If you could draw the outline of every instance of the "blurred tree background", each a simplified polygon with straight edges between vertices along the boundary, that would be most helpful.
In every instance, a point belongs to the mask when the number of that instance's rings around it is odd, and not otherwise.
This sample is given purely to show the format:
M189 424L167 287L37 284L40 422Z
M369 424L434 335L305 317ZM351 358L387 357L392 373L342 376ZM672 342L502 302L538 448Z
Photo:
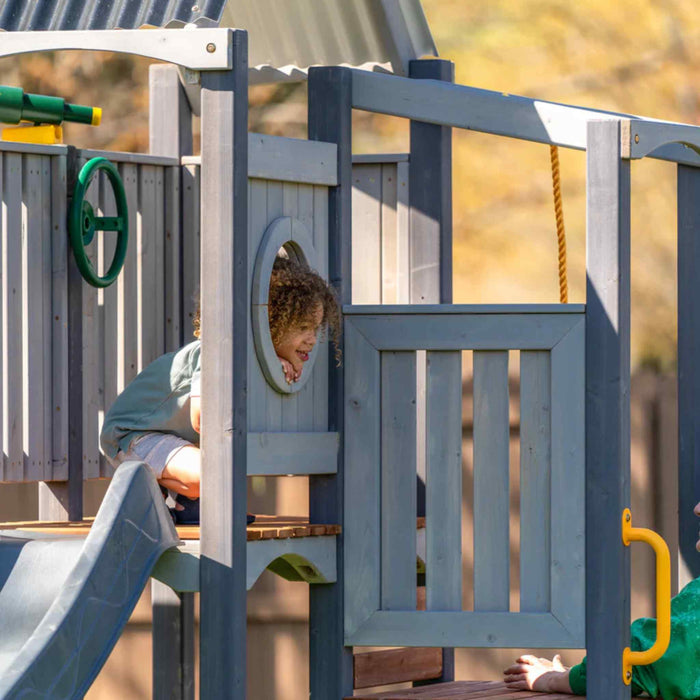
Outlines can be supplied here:
M559 102L697 124L700 110L696 82L700 60L700 17L692 0L590 0L579 4L558 0L530 0L518 3L500 0L467 3L462 0L422 0L441 57L455 61L457 83ZM454 131L454 260L455 302L558 302L556 235L548 147L464 131ZM148 151L148 60L119 55L66 52L0 60L0 83L22 86L27 91L61 95L72 101L104 107L103 124L98 128L67 125L65 141L79 146L134 151ZM632 224L633 364L671 370L674 366L676 329L675 168L671 164L652 161L632 164ZM570 302L585 300L585 161L583 153L561 150L564 213L568 243ZM251 90L251 128L261 132L304 137L306 130L305 85L254 86ZM355 152L406 151L409 128L404 120L358 113L354 147Z

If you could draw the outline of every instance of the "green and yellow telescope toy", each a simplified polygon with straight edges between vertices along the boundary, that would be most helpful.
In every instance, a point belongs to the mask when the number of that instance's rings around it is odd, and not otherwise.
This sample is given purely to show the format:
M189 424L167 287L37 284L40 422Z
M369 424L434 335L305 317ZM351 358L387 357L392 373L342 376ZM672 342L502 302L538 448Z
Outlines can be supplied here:
M8 124L19 124L26 121L27 125L3 129L1 136L2 140L49 144L60 143L63 137L61 124L65 121L86 124L95 126L100 124L102 113L100 108L67 103L64 98L26 93L20 88L0 85L0 122Z

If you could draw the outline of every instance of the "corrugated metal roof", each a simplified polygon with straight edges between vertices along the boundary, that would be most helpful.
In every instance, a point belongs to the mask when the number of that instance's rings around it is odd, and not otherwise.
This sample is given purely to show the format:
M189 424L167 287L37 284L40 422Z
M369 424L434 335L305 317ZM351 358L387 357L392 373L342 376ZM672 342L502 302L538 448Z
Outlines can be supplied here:
M59 30L134 29L145 25L164 27L172 23L179 24L190 23L207 18L217 24L227 0L3 0L0 9L0 29L11 31Z
M250 64L257 75L252 77L253 82L304 79L306 70L310 65L344 65L406 73L409 60L426 55L438 55L419 0L34 0L4 0L0 5L0 29L7 31L129 29L145 26L176 27L189 23L243 28L249 31Z

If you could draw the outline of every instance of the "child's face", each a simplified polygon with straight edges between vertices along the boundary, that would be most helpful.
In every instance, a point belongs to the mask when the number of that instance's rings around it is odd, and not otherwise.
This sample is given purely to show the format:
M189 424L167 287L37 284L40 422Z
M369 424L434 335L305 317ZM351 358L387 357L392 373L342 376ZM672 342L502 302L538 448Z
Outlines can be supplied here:
M309 360L309 355L316 343L318 333L323 320L323 306L319 303L306 321L302 322L300 326L291 327L284 332L275 347L278 356L292 365L295 375L297 381L301 375L304 363Z

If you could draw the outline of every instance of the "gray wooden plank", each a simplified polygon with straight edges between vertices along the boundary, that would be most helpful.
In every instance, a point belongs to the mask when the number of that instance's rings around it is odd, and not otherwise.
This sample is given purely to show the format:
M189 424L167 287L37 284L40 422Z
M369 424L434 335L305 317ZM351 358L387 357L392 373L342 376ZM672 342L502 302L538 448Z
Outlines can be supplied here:
M462 440L462 360L460 352L428 352L427 357L427 390L426 509L426 587L426 610L461 610L462 596L462 545L461 540L462 472L461 454Z
M249 305L247 272L249 268L248 231L247 123L248 109L247 64L247 32L232 31L233 70L202 74L202 199L202 269L208 272L202 276L202 330L202 447L201 516L200 697L241 698L246 692L246 490L247 377Z
M308 75L308 139L338 144L338 187L329 190L327 211L328 229L328 279L336 290L340 304L350 303L352 296L352 204L351 200L352 182L352 143L351 77L347 72L337 68L311 68ZM352 651L345 646L343 629L344 589L337 583L327 586L313 586L310 595L310 697L314 700L351 695L353 690ZM341 434L341 458L337 476L310 476L310 499L309 512L312 522L335 522L345 527L344 508L344 430ZM344 368L330 361L328 379L328 431L343 430L345 409L344 390ZM338 542L337 559L338 582L344 580L344 546L342 537Z
M58 144L54 145L33 144L7 141L0 141L0 152L20 154L28 154L53 156L66 155L68 150L67 146Z
M352 266L353 284L353 304L374 304L381 303L382 184L381 165L354 165L353 170L352 204L353 254Z
M576 648L581 643L577 638L573 638L565 627L550 613L527 613L448 611L381 611L377 612L346 640L349 645L366 646L436 646L491 648Z
M192 153L192 114L187 97L181 83L177 66L160 64L149 66L149 153L178 158L183 155Z
M678 419L679 427L678 490L679 588L700 575L700 564L695 547L697 536L697 519L693 514L693 508L700 500L700 409L697 404L700 393L700 369L695 362L700 344L700 309L697 298L694 293L700 261L700 247L697 240L697 233L700 222L700 171L694 168L679 166L677 174L677 201L678 250L677 254L678 288Z
M474 449L474 610L479 611L509 611L510 580L509 559L510 554L509 531L509 406L508 383L508 353L504 351L474 352Z
M80 149L79 154L86 160L96 157L103 157L120 165L124 164L137 165L162 166L167 167L172 166L176 166L180 164L180 158L140 153L136 153L117 151L110 151L94 149Z
M323 432L249 432L247 437L248 475L332 474L337 472L339 437L337 433Z
M488 314L492 315L515 314L536 314L559 315L581 314L585 312L585 304L441 304L411 305L406 302L399 305L345 305L342 312L346 315L374 315L385 314L389 315L442 314Z
M82 300L84 281L75 261L73 254L69 250L67 264L67 327L68 345L67 349L68 419L68 470L69 482L68 505L68 520L81 520L83 515L83 437L84 433L83 414L83 307ZM79 160L75 149L69 149L66 159L66 189L69 190L76 177Z
M381 304L393 304L398 303L398 266L399 238L397 208L397 181L396 164L381 164L381 200L380 225L381 239L380 243L381 285Z
M552 401L551 429L552 433L551 454L551 611L581 644L585 644L585 557L585 499L580 496L585 490L585 322L583 318L580 323L558 343L551 353Z
M283 400L288 397L283 397L279 394L265 381L264 388L266 403L266 429L272 431L282 430L282 410ZM284 192L282 182L267 181L267 205L266 209L267 215L266 225L284 215ZM260 230L261 237L265 229Z
M52 327L51 331L52 421L52 479L63 480L68 478L68 277L67 269L68 256L73 254L69 249L66 222L67 213L66 194L66 157L53 157L51 161L51 244L52 274L51 285L51 309Z
M396 262L397 270L397 304L408 304L410 300L410 207L409 196L410 192L409 183L409 164L405 162L398 162L396 169L397 186L396 201L397 216L396 220L397 230L397 258Z
M352 164L364 164L368 163L377 164L408 162L409 158L409 154L405 153L377 153L357 154L358 153L352 155Z
M118 358L119 376L119 393L134 378L140 369L138 362L138 308L137 303L138 283L138 249L137 226L138 198L138 166L131 163L123 163L119 168L125 190L128 205L129 229L133 234L127 250L124 267L117 281L120 300L120 312L118 322L118 330L120 341L120 354Z
M318 352L314 367L313 430L328 430L329 383L329 367L336 364L334 347L326 341L326 347L321 347ZM309 229L313 231L314 246L319 264L319 271L327 280L329 275L328 262L328 239L329 235L328 206L328 188L317 186L313 188L313 227Z
M45 406L50 397L46 395L48 380L45 376L45 348L50 348L49 339L44 337L45 330L44 315L44 287L49 278L44 260L45 247L43 230L45 201L42 185L42 156L28 154L23 157L22 183L23 189L23 229L24 239L22 292L24 335L23 362L24 366L23 379L24 409L23 429L24 459L24 480L37 481L46 478L49 455L45 453L47 437L50 427L46 425Z
M97 331L91 340L95 347L95 355L97 359L96 382L96 391L93 397L93 408L96 412L96 433L88 437L95 445L99 445L99 436L104 418L106 389L105 388L106 378L110 373L107 367L108 357L116 358L116 348L107 348L105 340L106 334L106 310L105 303L106 289L97 289L97 310L95 322ZM96 250L96 270L99 275L104 275L110 266L116 244L116 236L112 233L97 233L92 244ZM97 215L106 216L106 205L111 204L113 215L116 215L116 206L112 189L105 173L99 173L96 179L98 184L95 202ZM98 464L91 473L90 477L103 476L111 476L113 470L99 450L96 456Z
M152 362L159 355L157 326L162 319L157 317L157 268L159 262L157 258L156 241L159 232L156 227L155 202L156 183L155 185L156 169L152 166L139 166L138 175L138 207L136 236L138 277L137 292L138 365L139 372Z
M629 687L622 682L622 660L619 651L629 643L630 603L630 558L621 538L621 514L630 501L629 407L630 299L630 163L620 157L620 127L616 121L590 122L588 129L587 178L586 403L586 640L588 651L588 693L594 697L622 700L629 697Z
M280 396L282 423L282 430L298 430L299 410L299 399L297 393L290 395ZM282 211L284 216L288 216L293 219L297 219L298 209L298 198L297 185L294 183L284 182L282 185Z
M153 653L153 698L157 700L194 700L194 593L178 593L156 579L151 579L151 586Z
M51 204L52 194L51 159L44 155L39 161L42 204L41 208L42 216L40 227L41 235L41 269L42 273L41 300L42 315L41 316L43 345L41 350L43 383L42 392L44 400L41 408L43 412L43 468L44 478L53 478L52 445L52 420L53 416L52 399L52 323L52 217Z
M350 369L347 376L346 396L345 431L352 439L346 440L344 459L346 471L345 509L353 515L344 526L345 554L347 564L345 583L345 634L351 634L375 611L381 607L380 592L381 543L380 538L381 519L380 502L381 481L380 386L380 355L349 322L346 326L345 343L345 361Z
M267 418L267 404L269 387L261 368L256 354L251 353L249 360L249 389L248 410L249 430L257 432L263 432L270 429ZM267 181L254 179L249 181L249 248L252 256L256 256L259 243L264 233L268 219L267 214ZM248 327L248 343L253 347L252 327ZM252 285L253 270L251 265L249 272L249 286ZM253 466L254 460L249 464ZM278 430L281 425L277 424Z
M119 292L120 283L118 281L101 290L98 296L102 300L101 319L101 335L103 342L102 360L103 364L103 411L107 411L119 394L119 362L121 338L119 332L120 297ZM100 177L100 210L104 216L117 216L116 204L112 189L108 184L105 177ZM100 236L102 255L100 274L104 274L111 264L116 247L117 237L113 232ZM102 456L99 473L103 476L110 476L113 469ZM129 246L136 245L135 231L131 228Z
M182 306L182 336L184 345L192 340L193 319L199 301L200 273L200 167L187 165L181 168L182 186Z
M312 368L307 371L313 371L312 375L299 392L295 394L297 407L296 430L301 431L314 431L314 419L315 385L321 375L327 375L327 367L316 367L317 357ZM309 185L296 185L296 212L295 216L311 234L313 243L314 228L313 223L313 187ZM323 403L327 403L327 395L319 398ZM319 346L318 352L326 353L325 349ZM337 175L335 169L333 174ZM316 267L326 267L320 265Z
M249 133L249 177L315 185L337 185L337 148L335 144L310 141L253 133Z
M550 610L551 500L552 457L551 452L552 423L551 374L549 353L544 351L521 351L520 356L520 612L544 612ZM558 406L558 411L567 411L569 406Z
M182 281L185 263L181 260L182 246L182 230L181 211L182 207L181 188L181 169L177 167L169 167L164 169L164 223L165 231L164 254L164 288L165 300L164 304L165 322L165 352L174 351L184 344L183 338L182 315ZM190 336L188 327L187 332L188 341Z
M100 456L98 448L99 427L98 422L99 412L102 407L101 391L103 372L103 355L100 340L100 307L98 301L98 290L90 285L84 283L82 294L83 317L82 322L82 347L83 363L82 367L83 389L83 479L99 478L100 474ZM91 243L86 249L86 254L94 270L100 270L98 256L99 249L98 238L103 234L97 233ZM99 202L99 188L100 178L94 177L87 189L85 199L96 208ZM85 164L81 160L80 167Z
M358 328L379 350L458 350L466 348L481 350L519 348L529 350L551 349L576 323L581 316L552 314L535 315L447 314L431 314L411 314L355 316Z
M22 214L22 155L7 153L3 159L3 283L3 335L4 339L3 368L4 383L3 404L3 418L5 422L3 433L3 450L6 455L4 481L21 481L23 477L23 422L24 418L23 371L22 355L24 344L22 313L23 266L22 261L22 237L16 234L23 229Z
M154 212L153 231L155 268L154 281L154 296L155 336L154 359L166 352L166 290L165 286L166 260L165 252L166 248L165 201L165 176L163 168L155 168L154 177L154 199L153 208ZM176 344L172 349L175 350L180 346ZM177 289L174 295L177 296Z
M410 438L416 432L416 353L394 353L389 352L381 354L381 608L385 610L416 609L416 578L415 574L416 540L415 520L416 516L416 442Z
M409 189L410 211L410 242L411 248L410 269L411 303L452 303L452 141L450 128L411 120L410 129L410 184ZM454 83L454 63L442 60L410 61L409 73L412 78L426 78Z
M348 69L352 73L353 91L353 108L403 117L423 122L455 127L581 150L586 149L587 139L586 125L592 120L618 117L642 119L633 115L588 109L437 81L416 81L400 77L358 70ZM682 146L672 146L650 156L696 166L700 160L694 152Z

